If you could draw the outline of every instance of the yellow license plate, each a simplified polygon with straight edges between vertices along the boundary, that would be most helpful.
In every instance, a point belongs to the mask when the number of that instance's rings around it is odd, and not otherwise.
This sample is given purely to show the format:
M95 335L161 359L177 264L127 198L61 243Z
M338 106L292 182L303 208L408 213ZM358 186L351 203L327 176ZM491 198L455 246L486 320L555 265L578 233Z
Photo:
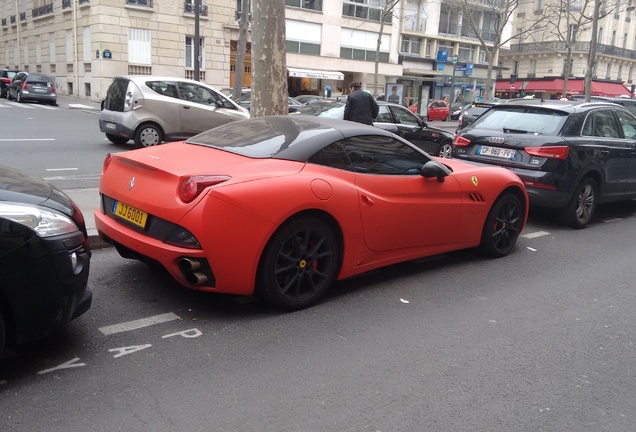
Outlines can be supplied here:
M113 207L112 213L121 218L140 227L145 228L146 223L148 214L142 211L119 201L115 201L115 205Z

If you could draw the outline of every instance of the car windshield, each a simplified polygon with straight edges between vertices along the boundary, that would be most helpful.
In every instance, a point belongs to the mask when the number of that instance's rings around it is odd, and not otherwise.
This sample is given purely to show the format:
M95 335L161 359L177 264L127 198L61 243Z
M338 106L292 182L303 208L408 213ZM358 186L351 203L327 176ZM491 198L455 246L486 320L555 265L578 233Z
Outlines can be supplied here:
M529 133L537 135L553 135L560 131L567 117L567 113L561 111L549 110L533 107L507 107L499 109L495 107L477 119L471 126L474 128L501 131L512 133Z
M341 102L337 101L318 101L308 105L300 107L297 111L299 114L322 117L343 119L344 115L344 110L345 104Z

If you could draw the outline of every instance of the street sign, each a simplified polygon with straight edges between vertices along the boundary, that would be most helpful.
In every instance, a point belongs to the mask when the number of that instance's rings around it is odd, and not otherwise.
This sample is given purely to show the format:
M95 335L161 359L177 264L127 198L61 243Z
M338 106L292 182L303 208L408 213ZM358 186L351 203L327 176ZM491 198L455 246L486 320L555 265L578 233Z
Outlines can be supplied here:
M458 61L458 55L453 55L452 58L452 62L454 66Z
M510 84L510 89L513 90L515 89L515 85L514 84Z
M465 66L456 66L455 69L457 71L466 71L467 69L467 67Z

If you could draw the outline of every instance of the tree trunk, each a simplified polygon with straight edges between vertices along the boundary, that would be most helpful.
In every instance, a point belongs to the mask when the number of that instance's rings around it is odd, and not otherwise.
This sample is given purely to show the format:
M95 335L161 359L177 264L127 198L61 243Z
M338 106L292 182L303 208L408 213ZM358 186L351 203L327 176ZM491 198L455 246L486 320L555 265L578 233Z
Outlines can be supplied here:
M598 19L600 11L601 0L594 0L594 10L592 24L592 30L590 42L590 49L585 77L584 87L585 91L585 101L589 102L591 99L591 88L593 76L593 71L596 60L596 53L598 33Z
M252 38L252 85L250 106L251 117L286 114L288 113L288 96L286 58L285 17L285 0L258 0L253 3Z
M240 96L243 85L245 66L244 68L247 42L247 36L249 24L249 12L250 8L249 6L250 0L241 0L241 13L239 21L239 32L237 44L237 48L234 79L234 84L232 94L232 99L237 100Z

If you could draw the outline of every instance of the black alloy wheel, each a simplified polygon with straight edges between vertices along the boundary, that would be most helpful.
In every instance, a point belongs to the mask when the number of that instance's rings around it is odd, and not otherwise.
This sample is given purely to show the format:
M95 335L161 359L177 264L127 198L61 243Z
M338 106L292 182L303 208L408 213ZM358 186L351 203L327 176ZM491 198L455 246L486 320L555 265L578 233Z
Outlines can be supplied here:
M262 256L257 277L257 293L267 302L276 307L287 310L298 310L312 305L324 294L334 279L339 266L340 254L338 243L330 227L320 219L304 217L294 220L281 226L271 238Z
M596 181L591 178L584 178L576 189L572 199L568 205L561 210L560 214L563 224L575 229L583 229L588 225L594 215L597 204L598 187Z
M507 255L514 247L521 231L524 215L524 209L520 199L513 193L509 192L500 196L493 205L486 219L482 233L480 248L484 254L494 257L501 257Z

